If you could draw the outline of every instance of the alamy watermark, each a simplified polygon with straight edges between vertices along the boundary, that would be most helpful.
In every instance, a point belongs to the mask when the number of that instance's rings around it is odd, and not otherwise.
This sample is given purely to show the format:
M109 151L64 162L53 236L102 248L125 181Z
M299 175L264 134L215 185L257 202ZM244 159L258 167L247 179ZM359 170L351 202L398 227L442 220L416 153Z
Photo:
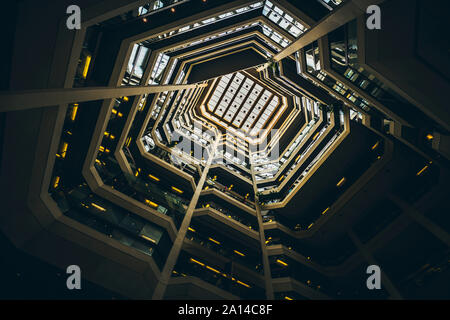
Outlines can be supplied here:
M366 285L369 290L380 289L381 289L381 270L379 266L377 265L371 265L367 267L366 272L366 273L371 275L367 278Z
M71 15L66 19L66 25L69 30L74 30L74 29L78 30L81 29L81 10L79 6L75 5L71 5L67 7L66 12L66 13Z
M366 26L369 30L377 30L381 29L381 10L379 6L377 5L371 5L367 7L366 13L371 16L367 17Z
M81 290L81 268L77 265L71 265L67 267L66 272L66 273L71 275L66 279L66 285L69 290L78 289L76 290Z
M71 5L66 8L66 13L71 15L66 19L66 25L69 30L77 30L81 29L81 10L79 6L75 5ZM369 30L377 30L381 29L381 8L377 5L371 5L367 7L366 12L370 16L367 18L366 25Z

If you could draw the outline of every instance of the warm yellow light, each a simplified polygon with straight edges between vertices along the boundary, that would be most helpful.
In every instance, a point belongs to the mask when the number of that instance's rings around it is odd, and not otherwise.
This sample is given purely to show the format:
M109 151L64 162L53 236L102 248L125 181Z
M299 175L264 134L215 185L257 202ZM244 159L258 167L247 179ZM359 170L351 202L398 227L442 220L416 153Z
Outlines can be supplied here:
M418 172L417 173L416 175L418 176L422 174L424 171L428 169L428 165L427 165L424 167Z
M427 134L426 138L429 140L431 140L435 137L431 134Z
M56 189L59 185L60 179L60 178L61 177L57 176L56 175L53 187Z
M160 181L160 179L150 174L148 175L149 177L150 178L156 181Z
M118 112L118 117L122 117L124 115L120 112Z
M208 240L219 245L220 245L220 242L210 237L209 236Z
M285 176L286 175L282 175L279 179L278 181L280 182Z
M373 150L377 148L379 145L379 141L377 141L372 147L371 149Z
M71 117L69 118L73 121L75 121L79 105L78 104L74 104L72 108Z
M147 204L155 208L159 206L155 203L147 199L145 200L146 204Z
M206 268L216 273L220 274L221 272L209 266L206 266Z
M99 151L104 152L105 148L102 146L100 146L99 149Z
M239 280L235 281L239 284L240 284L248 288L250 288L250 285L247 284Z
M126 96L124 96L123 99L125 101L129 101L129 98Z
M194 231L196 230L190 227L188 227L188 230L192 232L196 232Z
M317 138L320 132L318 132L314 135L313 140L315 140Z
M68 143L67 142L63 142L63 144L61 148L60 154L62 158L65 158L68 147Z
M199 261L192 258L190 258L190 261L193 262L202 266L205 266L205 264Z
M241 256L245 256L246 255L236 250L234 250L235 253Z
M344 176L337 184L337 185L335 186L340 187L346 182L346 178Z
M94 203L91 203L92 206L99 210L104 212L105 210L106 212L106 209Z
M141 235L142 238L151 242L156 243L156 240L153 239L147 236L143 235Z
M294 299L287 296L285 296L284 299L287 300L294 300Z
M330 207L329 207L325 209L322 213L322 215L329 211Z
M287 266L289 265L285 262L279 259L277 259L276 262L281 265L283 266Z
M89 54L88 56L86 56L84 67L82 75L83 79L86 79L90 64L92 58Z
M181 190L173 186L171 187L172 189L173 190L178 193L181 194L185 191L183 191Z
M311 223L308 227L307 229L310 229L314 224L315 223Z

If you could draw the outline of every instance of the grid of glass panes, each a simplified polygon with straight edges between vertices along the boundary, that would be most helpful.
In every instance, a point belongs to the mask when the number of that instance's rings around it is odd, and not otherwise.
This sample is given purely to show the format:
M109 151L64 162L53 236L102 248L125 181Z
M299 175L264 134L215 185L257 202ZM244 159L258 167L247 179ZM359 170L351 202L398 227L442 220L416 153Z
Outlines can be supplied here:
M323 5L328 9L331 11L338 7L339 6L345 1L343 0L316 0Z
M269 1L266 1L264 6L263 13L266 16L272 21L288 32L295 37L299 36L307 30L305 26L295 19L290 15L286 13L280 8Z
M190 30L200 28L207 25L241 14L248 11L257 9L263 6L263 2L259 1L254 3L216 16L210 17L204 20L183 26L177 29L173 29L161 35L151 38L147 39L148 43L154 42L171 37Z
M160 53L156 61L149 80L149 84L152 85L156 84L160 84L160 83L162 79L163 73L169 61L170 57L164 54L165 53Z

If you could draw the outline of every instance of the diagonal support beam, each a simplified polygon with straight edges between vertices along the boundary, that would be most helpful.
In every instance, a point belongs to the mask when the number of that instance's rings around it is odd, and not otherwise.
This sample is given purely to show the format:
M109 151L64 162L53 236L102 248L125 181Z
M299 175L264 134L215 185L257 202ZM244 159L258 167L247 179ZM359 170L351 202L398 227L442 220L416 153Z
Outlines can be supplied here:
M132 96L169 91L174 91L202 87L204 87L208 84L192 84L188 85L164 85L148 86L116 87L99 87L77 88L64 88L54 89L34 90L6 92L0 92L0 112L16 111L70 103L76 103L88 101L108 99L125 96Z
M377 5L385 1L383 0L347 0L344 4L333 11L318 22L310 29L299 37L299 38L273 57L273 61L277 62L293 54L302 48L319 39L330 32L347 23L361 15L366 13L367 7L371 5ZM257 70L262 71L270 65L270 63L266 63Z
M259 202L259 197L257 194L258 190L257 189L257 185L256 181L254 167L252 163L251 168L251 172L254 192L255 194L255 206L256 210L259 229L259 233L261 249L262 258L263 262L264 274L266 297L269 300L274 300L274 293L271 272L269 259L267 249L265 242L266 238L265 237L264 228L262 219L261 208Z
M369 265L379 265L373 256L372 252L367 248L367 246L362 243L352 230L347 233L357 248L361 255L366 261ZM390 299L401 300L404 298L402 296L391 280L383 270L381 270L382 278L381 276L381 281L386 290L390 295Z
M186 211L185 216L180 227L176 238L173 244L161 273L159 280L152 297L153 300L162 300L166 291L168 285L170 281L171 275L180 254L187 231L193 217L194 211L196 207L208 175L209 170L213 161L219 143L219 139L217 136L212 144L211 154L208 159L207 162L190 203Z

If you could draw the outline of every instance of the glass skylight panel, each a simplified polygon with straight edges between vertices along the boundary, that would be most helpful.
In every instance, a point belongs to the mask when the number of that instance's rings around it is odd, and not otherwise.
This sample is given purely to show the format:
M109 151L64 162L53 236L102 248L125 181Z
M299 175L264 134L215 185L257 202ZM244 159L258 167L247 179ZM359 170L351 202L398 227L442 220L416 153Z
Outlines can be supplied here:
M308 29L300 23L291 16L283 11L282 9L278 7L273 5L270 1L266 1L263 11L263 15L267 16L269 19L275 23L295 37L297 37L303 33ZM285 41L281 42L285 44Z
M130 72L132 71L134 63L132 62L134 62L137 51L137 50L139 46L138 44L134 44L131 55L130 54L130 59L129 59L127 71Z
M162 76L162 74L167 65L170 57L162 53L160 54L159 54L151 74L149 84L159 84L161 80Z
M178 61L178 59L174 59L173 63L169 72L164 83L164 84L168 84L173 73Z
M262 2L257 2L251 5L242 7L224 14L223 13L217 16L208 18L200 22L201 23L197 22L190 25L184 26L176 30L172 30L169 32L146 40L149 42L154 42L163 39L168 38L176 34L182 33L193 29L202 27L233 16L247 11L256 9L262 6Z

